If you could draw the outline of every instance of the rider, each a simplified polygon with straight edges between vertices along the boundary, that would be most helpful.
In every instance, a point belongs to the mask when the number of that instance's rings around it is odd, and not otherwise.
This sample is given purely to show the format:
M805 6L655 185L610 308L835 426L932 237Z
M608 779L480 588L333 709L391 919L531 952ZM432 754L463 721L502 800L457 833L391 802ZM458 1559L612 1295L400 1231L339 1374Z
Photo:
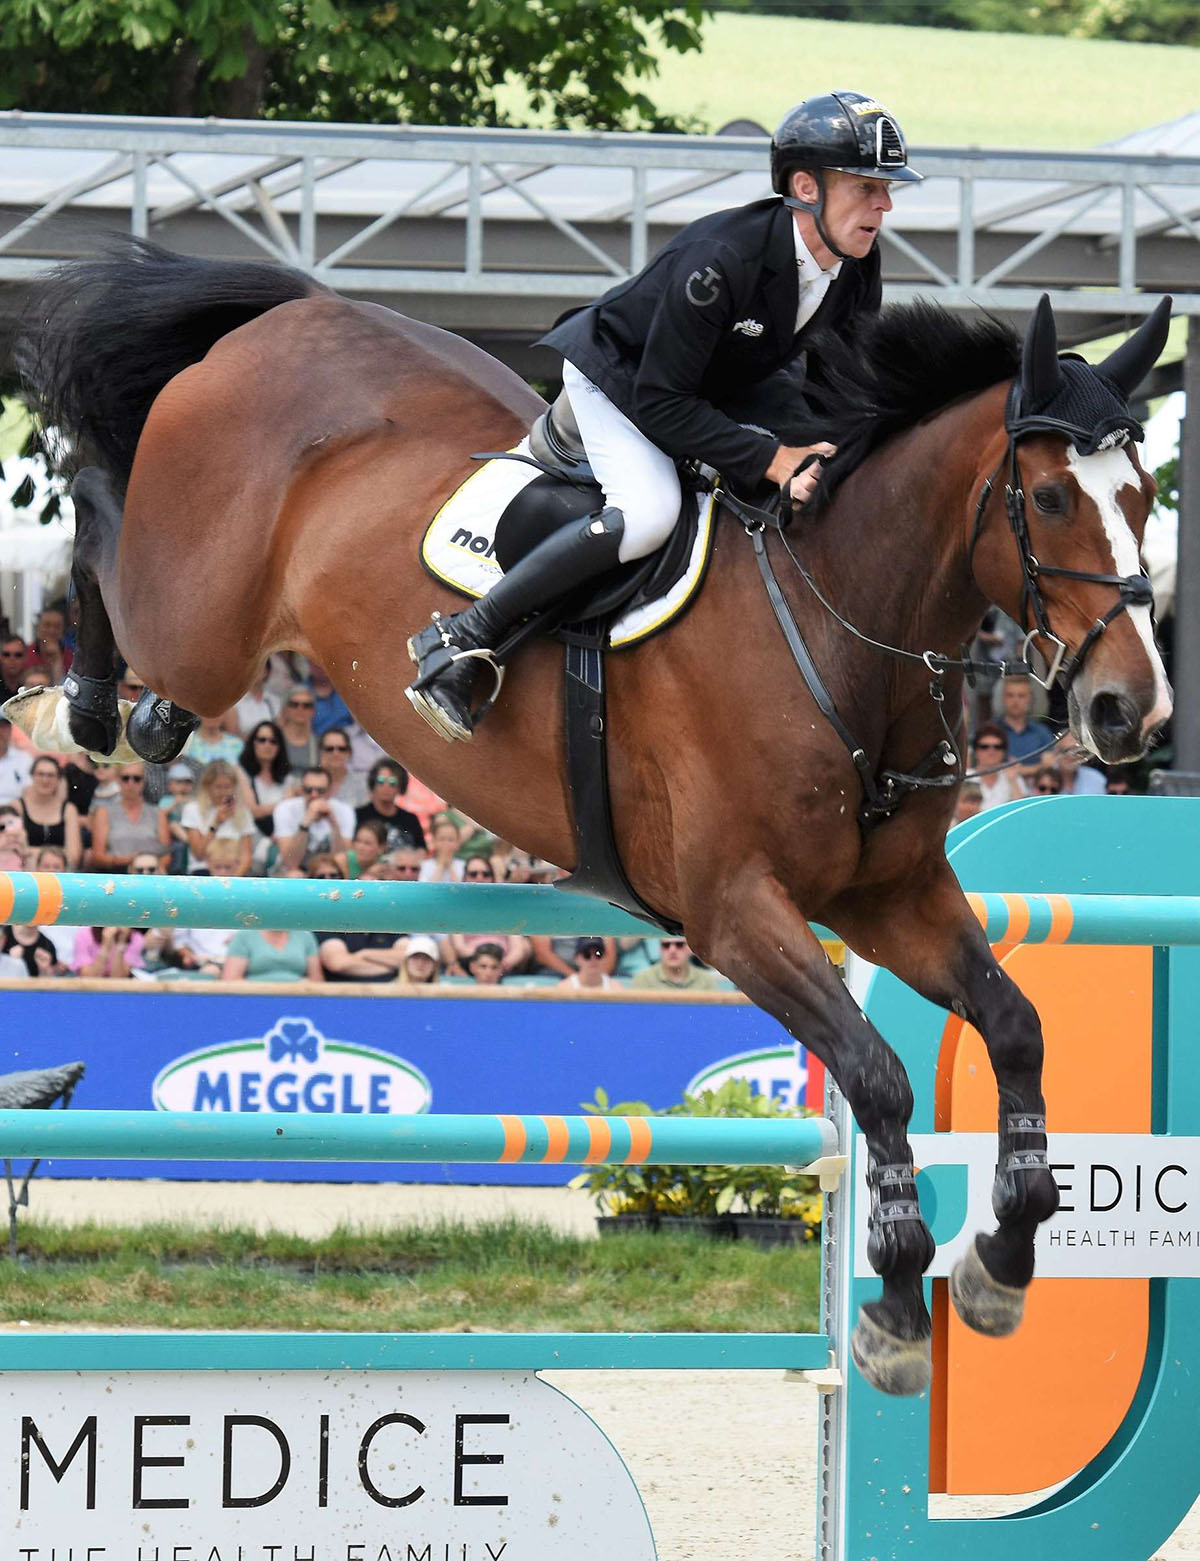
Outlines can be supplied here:
M590 463L607 501L603 510L558 529L506 572L484 597L450 618L439 615L408 643L420 676L406 694L417 710L446 739L471 738L471 696L478 667L517 623L618 564L646 556L666 540L679 517L681 496L676 459L699 459L748 488L768 480L787 489L794 504L809 498L819 477L819 457L834 453L830 444L789 443L739 419L771 381L789 388L794 402L804 379L804 349L815 328L846 330L855 317L877 311L882 297L877 239L896 182L917 182L898 124L880 103L855 91L836 91L809 98L786 114L771 142L771 178L776 197L699 218L674 237L638 275L562 318L541 341L563 354L563 381Z

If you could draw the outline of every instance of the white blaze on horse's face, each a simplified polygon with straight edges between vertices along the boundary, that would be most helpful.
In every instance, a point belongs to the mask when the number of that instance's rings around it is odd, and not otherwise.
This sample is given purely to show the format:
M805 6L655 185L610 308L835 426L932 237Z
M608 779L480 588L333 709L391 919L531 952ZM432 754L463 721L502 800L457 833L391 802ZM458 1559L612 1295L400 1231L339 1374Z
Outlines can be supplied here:
M1068 468L1082 492L1094 503L1112 551L1114 575L1125 576L1136 575L1140 568L1139 544L1118 499L1124 486L1140 491L1141 477L1128 447L1117 447L1082 457L1072 444L1068 448ZM1151 707L1142 718L1141 733L1146 739L1171 716L1173 701L1161 656L1155 644L1149 606L1131 606L1126 610L1144 647L1153 678L1153 698ZM1098 751L1087 721L1085 701L1080 708L1081 740L1094 752Z

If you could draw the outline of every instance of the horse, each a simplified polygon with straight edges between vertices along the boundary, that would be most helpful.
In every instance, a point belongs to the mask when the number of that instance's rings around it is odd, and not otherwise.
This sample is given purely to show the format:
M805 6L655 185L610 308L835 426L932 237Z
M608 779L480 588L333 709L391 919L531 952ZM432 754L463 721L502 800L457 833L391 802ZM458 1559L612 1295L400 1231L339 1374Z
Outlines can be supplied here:
M921 1280L935 1248L918 1206L907 1130L913 1095L897 1056L858 1009L809 925L816 922L982 1033L1000 1100L994 1231L980 1232L950 1285L967 1325L996 1336L1016 1328L1034 1268L1034 1233L1059 1202L1046 1157L1040 1020L997 963L945 857L958 773L910 790L886 822L859 818L866 776L912 773L946 736L942 711L960 709L963 668L955 659L993 602L1068 657L1070 724L1077 740L1107 763L1137 759L1170 714L1171 700L1137 563L1154 487L1125 431L1083 455L1091 429L1052 414L1068 390L1131 424L1126 399L1162 351L1169 311L1161 308L1095 372L1059 356L1050 304L1042 302L1024 343L995 320L968 321L932 307L892 309L829 379L832 426L842 397L841 450L822 506L777 531L754 525L755 508L722 506L707 581L690 611L666 634L609 658L608 730L615 836L631 885L656 913L682 924L692 948L822 1060L844 1093L870 1150L870 1259L882 1290L860 1310L851 1345L857 1367L878 1390L913 1394L929 1386L932 1329ZM298 651L324 665L358 721L386 750L493 832L566 869L575 865L576 840L564 769L561 652L543 638L523 648L496 707L468 749L441 741L403 699L405 638L456 599L418 565L421 528L473 469L471 451L511 449L544 406L524 381L467 341L379 306L340 298L306 275L265 264L198 260L139 243L61 267L43 286L19 352L31 399L77 463L74 580L81 611L67 743L108 753L116 740L115 647L152 689L135 710L128 737L146 753L184 712L216 716L238 701L272 650ZM858 763L804 682L763 592L758 550L782 569L789 549L838 617L826 611L801 573L786 567L778 589L858 747ZM18 724L35 724L30 702L62 700L62 690L13 700ZM873 641L909 649L909 659L885 657Z

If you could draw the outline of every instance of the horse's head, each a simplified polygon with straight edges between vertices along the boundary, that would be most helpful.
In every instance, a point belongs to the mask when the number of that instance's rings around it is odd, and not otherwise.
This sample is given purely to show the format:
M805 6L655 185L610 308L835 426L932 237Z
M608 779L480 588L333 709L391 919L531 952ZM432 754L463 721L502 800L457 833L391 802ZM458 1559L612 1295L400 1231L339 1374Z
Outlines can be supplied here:
M977 527L976 575L989 594L1029 631L1029 640L1049 661L1048 683L1058 674L1066 685L1071 729L1077 739L1106 763L1139 758L1172 711L1172 695L1152 632L1150 587L1141 570L1140 547L1157 486L1140 464L1134 442L1142 435L1127 400L1161 354L1169 324L1170 300L1164 300L1142 326L1098 367L1058 354L1054 319L1048 298L1043 297L1029 325L1019 373L1006 403L1005 500L1011 536L993 523L984 536Z

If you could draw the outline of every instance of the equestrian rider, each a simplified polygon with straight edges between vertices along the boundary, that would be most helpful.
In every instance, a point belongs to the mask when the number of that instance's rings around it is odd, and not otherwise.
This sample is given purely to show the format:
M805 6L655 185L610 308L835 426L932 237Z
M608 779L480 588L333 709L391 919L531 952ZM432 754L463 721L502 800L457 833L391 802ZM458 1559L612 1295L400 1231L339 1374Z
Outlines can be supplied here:
M771 142L771 178L776 197L702 217L678 233L639 273L592 304L565 314L541 341L562 353L564 386L606 507L560 528L509 569L481 599L449 618L439 616L408 643L420 675L406 695L428 722L447 739L471 738L471 697L478 667L518 622L621 563L647 556L666 540L680 516L681 493L676 460L699 459L750 490L765 480L780 484L797 504L811 496L830 444L806 444L775 411L785 390L794 421L806 370L805 348L817 328L845 331L859 315L877 312L882 297L877 241L895 182L917 182L898 124L881 104L854 91L837 91L806 99L785 116ZM757 426L769 421L783 439Z

